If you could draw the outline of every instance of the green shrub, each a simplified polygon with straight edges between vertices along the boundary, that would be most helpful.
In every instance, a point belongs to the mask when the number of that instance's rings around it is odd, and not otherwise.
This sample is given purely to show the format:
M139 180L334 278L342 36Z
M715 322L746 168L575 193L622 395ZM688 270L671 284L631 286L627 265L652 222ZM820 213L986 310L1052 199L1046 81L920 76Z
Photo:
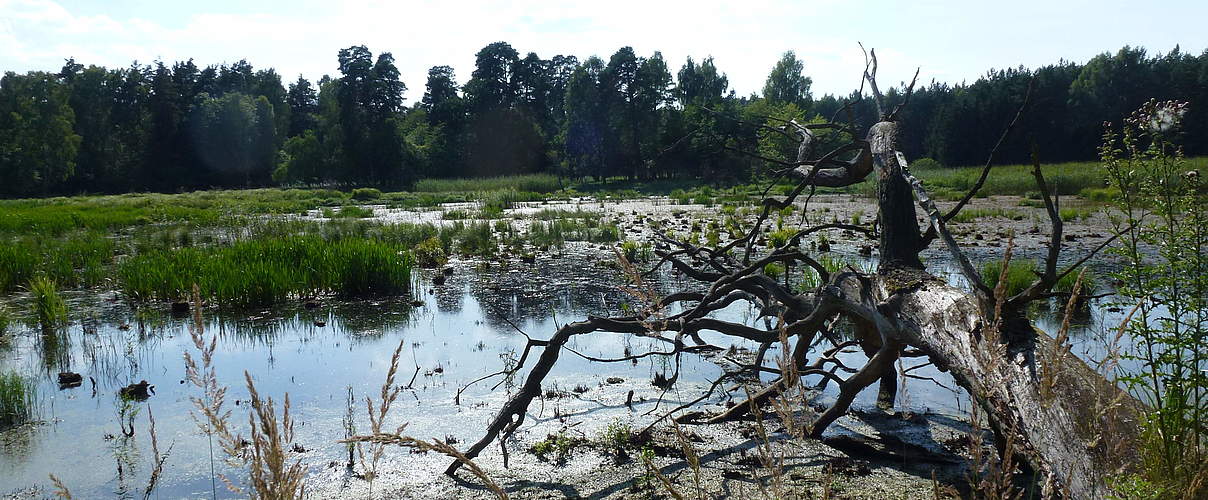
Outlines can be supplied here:
M376 200L382 197L382 192L375 188L357 188L352 190L351 197L353 200L362 201Z
M439 238L435 236L421 242L414 247L413 252L417 264L422 267L430 268L442 266L447 262L448 258L446 253L441 244Z

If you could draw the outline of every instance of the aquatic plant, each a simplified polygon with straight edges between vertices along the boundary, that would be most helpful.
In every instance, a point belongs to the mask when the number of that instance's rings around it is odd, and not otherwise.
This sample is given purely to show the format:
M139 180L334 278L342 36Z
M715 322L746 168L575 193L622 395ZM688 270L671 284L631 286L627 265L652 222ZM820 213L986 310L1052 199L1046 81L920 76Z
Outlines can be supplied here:
M45 275L64 285L92 286L101 282L105 275L106 266L112 261L114 250L114 241L98 231L81 231L58 237L50 235L31 235L17 237L0 242L0 291L11 291L24 284L37 274Z
M0 429L22 424L31 420L34 414L37 392L33 381L13 372L0 373Z
M1030 286L1035 279L1036 261L1024 259L1012 259L1006 269L1006 297L1014 296ZM996 289L1003 272L1003 263L1001 259L985 261L981 264L980 271L983 283L991 290Z
M194 283L198 285L203 296L214 299L221 304L240 306L267 305L306 295L330 293L353 297L396 295L408 291L412 258L403 246L372 239L349 237L330 241L311 234L241 241L225 247L185 248L152 252L127 259L120 266L117 273L124 293L134 300L183 300Z
M63 324L67 321L67 304L58 292L56 284L53 279L43 276L38 276L30 280L27 287L31 295L33 312L39 323L44 328L49 328Z

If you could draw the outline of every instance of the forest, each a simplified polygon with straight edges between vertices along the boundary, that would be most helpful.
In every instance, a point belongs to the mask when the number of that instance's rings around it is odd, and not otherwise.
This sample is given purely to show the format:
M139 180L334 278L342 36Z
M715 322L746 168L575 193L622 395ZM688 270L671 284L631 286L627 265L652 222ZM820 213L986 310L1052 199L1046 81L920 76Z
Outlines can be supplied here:
M607 58L557 55L546 60L532 51L523 57L509 43L495 42L479 50L470 79L462 86L450 65L430 68L421 99L410 107L392 54L354 45L337 53L339 75L288 82L272 68L256 69L245 61L200 67L193 61L134 63L124 69L88 66L69 58L59 71L7 72L0 82L0 195L11 197L306 185L408 188L418 179L546 173L568 178L698 178L730 182L757 179L766 161L792 159L794 145L760 132L760 125L782 119L817 123L836 118L862 123L876 122L874 107L856 96L813 95L807 64L790 51L770 71L761 95L737 96L711 58L686 60L675 73L658 51L644 58L625 46ZM1150 98L1208 102L1208 52L1194 56L1176 48L1164 54L1126 46L1113 54L1104 52L1084 64L1062 61L1043 67L990 70L975 82L920 82L899 119L907 133L900 138L901 150L911 158L928 158L948 167L981 164L1032 83L1031 108L997 153L1000 162L1027 163L1033 150L1046 162L1094 160L1105 122L1120 118ZM1208 154L1208 115L1202 106L1188 110L1182 139L1188 156ZM884 91L889 106L903 99L903 82Z

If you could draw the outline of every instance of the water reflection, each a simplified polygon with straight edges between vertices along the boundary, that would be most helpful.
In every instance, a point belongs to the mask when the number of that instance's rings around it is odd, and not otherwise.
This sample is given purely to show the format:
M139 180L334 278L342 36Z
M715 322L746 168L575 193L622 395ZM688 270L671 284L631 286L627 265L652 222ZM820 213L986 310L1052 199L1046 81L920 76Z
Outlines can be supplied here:
M548 337L557 326L593 314L613 314L634 300L617 286L622 277L611 261L586 252L566 251L563 255L538 258L533 264L460 265L441 287L432 285L431 274L417 276L415 296L381 301L322 301L314 309L298 304L272 309L237 312L206 309L206 331L219 337L214 364L236 422L244 423L247 394L242 373L252 375L260 393L277 397L289 392L298 424L296 431L312 474L340 474L348 451L336 441L342 437L350 386L355 402L378 392L395 345L404 343L401 383L411 387L400 398L386 428L409 422L408 430L422 437L453 437L464 442L480 437L481 428L514 390L506 381L493 380L467 388L460 405L453 402L456 391L472 380L497 370L523 347L525 340L512 325L537 338ZM27 430L3 432L4 450L0 455L0 493L48 484L47 474L55 473L81 497L140 496L152 460L145 413L154 408L161 450L173 446L159 490L164 497L209 496L211 475L208 443L189 415L189 399L197 390L185 382L182 354L193 350L184 317L132 310L105 293L73 301L89 320L49 334L29 330L18 336L0 365L36 378L44 400L40 417L47 423ZM724 351L710 359L693 353L676 360L653 355L633 363L597 363L565 354L543 388L556 394L533 409L532 426L574 414L599 423L630 414L624 402L632 389L638 414L655 408L668 409L699 396L727 363ZM664 347L653 340L602 333L574 338L568 346L588 356L612 358ZM911 381L902 388L902 405L956 412L962 397L927 382ZM142 379L156 385L157 393L138 407L134 437L122 437L117 390ZM1087 314L1079 314L1075 340L1091 347L1097 329L1113 321L1094 303ZM654 276L650 284L660 293L696 286L671 271ZM756 325L757 312L740 303L719 312L726 319ZM81 387L60 390L54 375L70 368L86 378ZM724 348L751 349L755 346L705 331L704 339ZM679 382L667 392L650 384L657 374L670 377L678 370ZM1043 328L1059 323L1056 310L1037 311ZM926 367L912 372L951 384L951 378ZM840 357L848 365L861 365L864 356L856 350ZM876 390L857 399L857 405L872 405ZM239 473L218 462L217 471L237 478ZM363 407L354 412L359 428L365 428ZM706 402L723 403L720 393ZM822 399L834 396L833 385Z

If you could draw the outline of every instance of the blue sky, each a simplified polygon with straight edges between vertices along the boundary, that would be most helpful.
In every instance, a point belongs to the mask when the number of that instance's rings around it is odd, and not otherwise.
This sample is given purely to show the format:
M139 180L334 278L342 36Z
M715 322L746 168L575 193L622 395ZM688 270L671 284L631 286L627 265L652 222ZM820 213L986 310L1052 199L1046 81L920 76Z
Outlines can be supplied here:
M1062 59L1079 62L1126 45L1146 47L1152 53L1170 51L1176 44L1197 55L1208 46L1208 1L953 1L847 2L836 0L770 0L663 2L650 0L568 1L539 0L483 1L336 1L0 0L0 71L57 70L68 56L86 65L125 66L135 59L144 63L192 58L201 66L247 59L257 68L274 67L289 81L301 74L312 79L336 72L336 51L349 45L366 44L374 53L392 51L408 88L407 101L421 97L427 69L434 65L452 65L463 83L473 69L474 53L489 42L508 41L523 55L531 50L546 58L559 54L606 57L625 44L643 56L660 49L675 72L688 55L698 59L711 55L739 94L758 92L772 65L785 50L795 50L814 81L814 94L849 92L858 84L862 58L857 41L879 50L882 85L896 84L921 67L921 80L971 81L991 68L1044 65Z

